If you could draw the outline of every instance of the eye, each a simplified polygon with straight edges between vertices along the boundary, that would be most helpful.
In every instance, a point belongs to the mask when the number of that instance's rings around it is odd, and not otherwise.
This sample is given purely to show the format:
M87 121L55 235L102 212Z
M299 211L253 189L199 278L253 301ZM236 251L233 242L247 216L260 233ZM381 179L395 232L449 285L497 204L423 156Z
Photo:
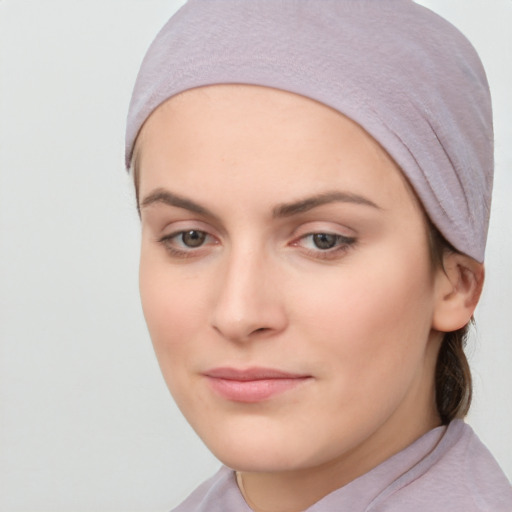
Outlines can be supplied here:
M356 243L355 237L349 237L335 233L323 232L307 233L302 236L291 245L302 248L307 255L319 259L335 259L342 256L347 251Z
M179 257L189 257L194 255L204 246L217 244L216 239L205 231L194 229L190 229L169 234L158 240L172 256Z
M205 241L207 236L205 232L196 230L191 230L189 231L183 232L178 236L181 238L181 242L186 246L191 248L195 248L201 246Z
M325 250L331 249L336 246L339 241L340 236L328 233L316 233L312 235L311 234L313 243L318 249Z

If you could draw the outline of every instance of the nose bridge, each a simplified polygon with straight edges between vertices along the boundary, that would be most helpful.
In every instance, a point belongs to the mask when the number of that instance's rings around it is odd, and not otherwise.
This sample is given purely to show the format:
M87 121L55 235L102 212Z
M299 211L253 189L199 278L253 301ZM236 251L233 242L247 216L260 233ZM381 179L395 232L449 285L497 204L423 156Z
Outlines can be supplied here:
M275 278L276 274L275 263L265 252L262 248L256 249L247 244L231 248L223 264L223 271L219 273L212 322L213 327L225 337L237 341L244 341L259 333L277 332L283 328L286 322L283 305L280 299Z

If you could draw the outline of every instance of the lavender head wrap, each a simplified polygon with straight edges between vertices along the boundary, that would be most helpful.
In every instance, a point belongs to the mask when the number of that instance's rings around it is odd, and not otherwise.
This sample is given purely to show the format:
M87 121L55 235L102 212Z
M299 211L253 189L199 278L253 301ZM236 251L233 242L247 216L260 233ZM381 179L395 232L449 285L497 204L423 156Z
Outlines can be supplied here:
M324 103L356 121L385 148L401 168L416 192L433 223L456 249L482 262L487 238L493 171L493 132L490 94L484 70L476 52L467 39L449 23L429 10L408 0L190 0L169 21L159 33L147 52L138 75L129 109L126 138L126 166L130 167L134 143L142 125L156 107L175 94L194 87L223 83L239 83L273 87L302 95Z

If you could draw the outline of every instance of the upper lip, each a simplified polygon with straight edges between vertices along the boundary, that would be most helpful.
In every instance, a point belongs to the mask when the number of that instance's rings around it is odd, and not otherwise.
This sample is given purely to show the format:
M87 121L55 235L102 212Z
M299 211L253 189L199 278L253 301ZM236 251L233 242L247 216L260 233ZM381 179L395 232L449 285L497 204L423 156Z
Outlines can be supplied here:
M310 375L296 373L292 373L278 369L261 367L254 367L243 369L228 367L219 367L217 368L213 368L204 372L204 375L208 377L228 380L247 381L277 379L297 379L310 377Z

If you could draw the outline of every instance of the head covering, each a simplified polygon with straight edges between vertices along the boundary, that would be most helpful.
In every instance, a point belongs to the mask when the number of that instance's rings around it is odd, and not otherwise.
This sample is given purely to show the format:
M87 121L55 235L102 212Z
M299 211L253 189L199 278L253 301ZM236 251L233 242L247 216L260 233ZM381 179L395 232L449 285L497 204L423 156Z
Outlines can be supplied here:
M129 110L126 137L126 166L130 166L134 143L142 125L156 107L175 94L195 87L223 83L238 83L273 87L306 96L332 107L355 121L380 143L401 168L416 192L432 222L455 248L479 261L483 261L488 227L493 171L493 135L490 93L482 64L472 45L455 27L431 11L408 0L190 0L165 25L149 48L138 74Z

